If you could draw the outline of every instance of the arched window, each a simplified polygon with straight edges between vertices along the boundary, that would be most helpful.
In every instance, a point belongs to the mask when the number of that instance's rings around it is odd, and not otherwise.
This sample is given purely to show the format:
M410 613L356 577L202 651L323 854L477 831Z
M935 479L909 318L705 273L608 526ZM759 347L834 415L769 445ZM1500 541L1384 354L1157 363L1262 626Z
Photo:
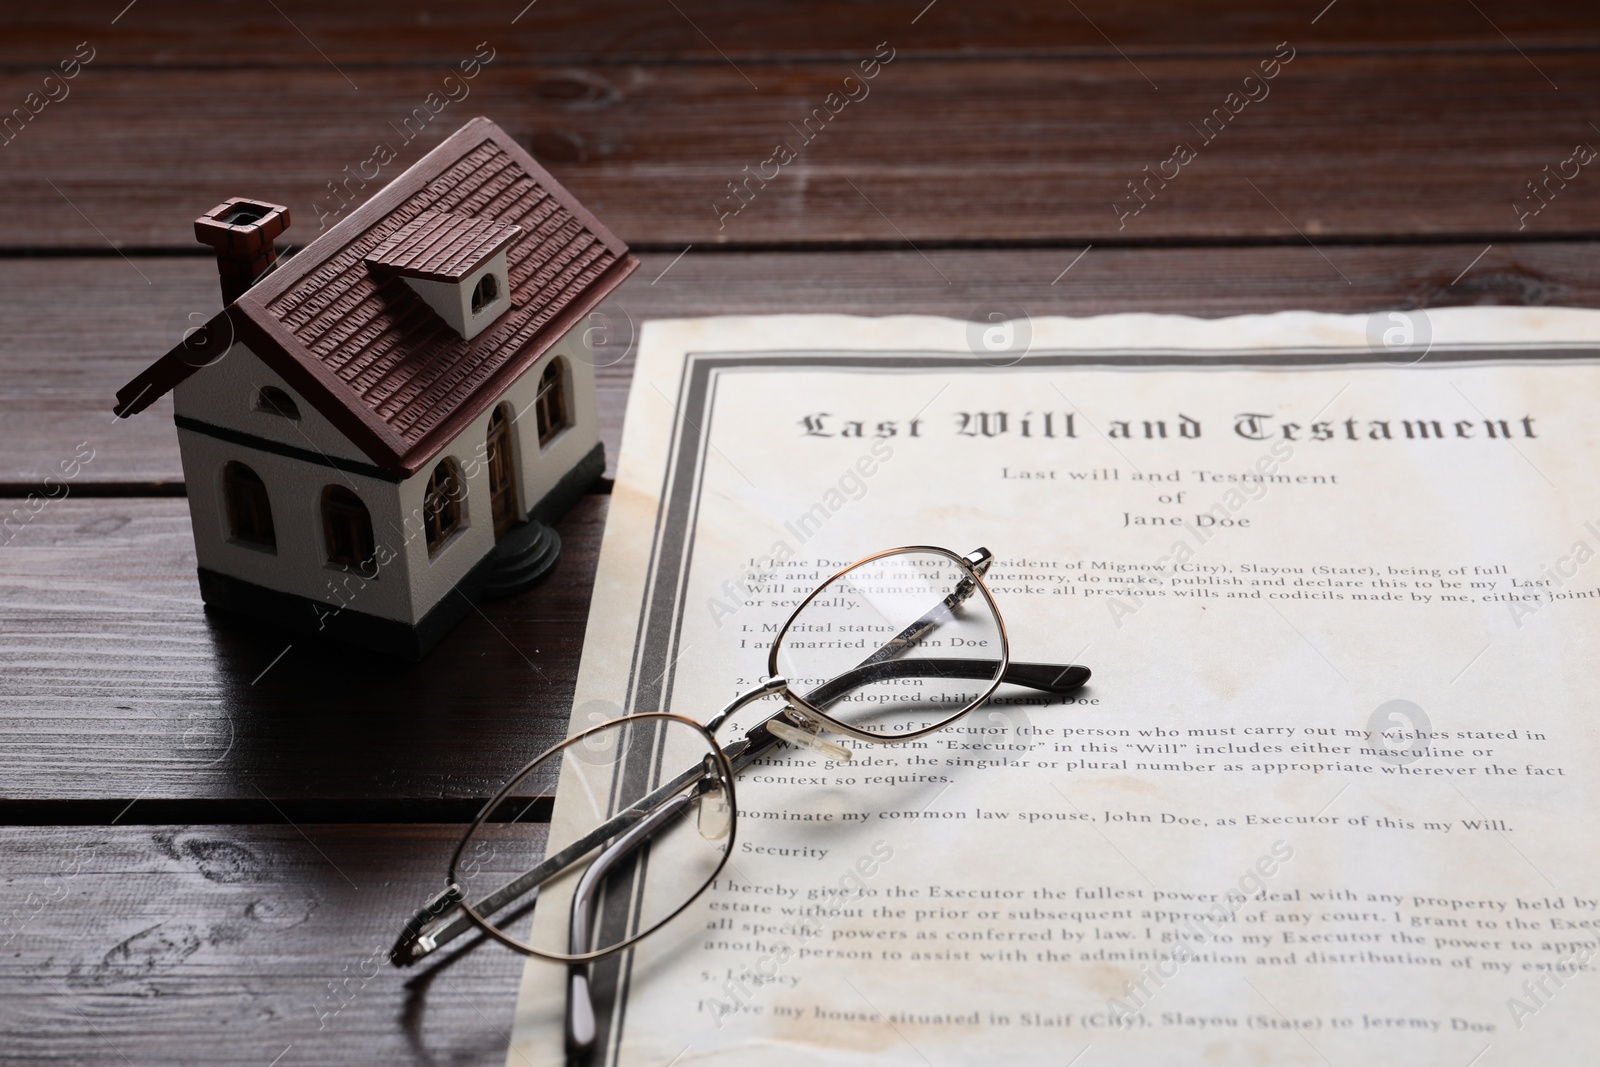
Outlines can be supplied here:
M471 298L471 309L473 314L478 314L486 307L497 299L499 295L499 287L497 277L492 273L488 273L481 278L476 285Z
M511 435L511 406L503 402L495 408L488 425L485 446L485 455L488 477L491 511L496 539L505 534L518 519L515 479L515 458Z
M429 478L425 493L423 507L426 544L430 556L434 555L461 525L462 511L461 499L466 489L453 460L446 458L438 463Z
M567 378L563 361L559 357L551 360L541 375L535 402L536 423L540 446L548 444L560 431L570 425L570 418L567 391Z
M376 575L375 547L372 523L368 509L356 494L346 487L330 485L323 490L321 503L326 555L328 562L356 569L372 576Z
M278 415L297 421L301 417L297 406L288 393L277 387L268 385L260 388L257 395L255 411Z
M229 461L223 469L223 489L230 537L234 541L272 550L276 549L275 533L270 503L264 483L254 470L239 461Z

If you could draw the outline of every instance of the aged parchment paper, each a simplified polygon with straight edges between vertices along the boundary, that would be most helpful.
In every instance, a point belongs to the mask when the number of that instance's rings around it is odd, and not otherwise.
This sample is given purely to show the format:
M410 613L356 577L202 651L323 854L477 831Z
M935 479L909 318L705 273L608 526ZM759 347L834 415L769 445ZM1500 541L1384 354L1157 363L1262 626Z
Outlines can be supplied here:
M671 1064L1483 1064L1581 1060L1595 1043L1600 880L1595 853L1600 575L1600 314L1571 309L1460 309L1431 312L1432 350L1395 353L1373 345L1368 317L1296 313L1218 321L1149 316L1037 320L988 347L965 322L931 318L767 317L649 323L643 336L576 694L574 729L624 711L664 709L702 719L761 676L772 629L829 569L884 547L913 542L996 552L990 583L1009 628L1013 659L1087 663L1095 679L1066 703L1014 691L924 747L860 746L848 767L791 748L741 778L739 840L719 883L669 928L595 975L617 994L606 1016L605 1064ZM563 969L534 960L526 969L508 1063L560 1063ZM533 921L565 922L555 899Z

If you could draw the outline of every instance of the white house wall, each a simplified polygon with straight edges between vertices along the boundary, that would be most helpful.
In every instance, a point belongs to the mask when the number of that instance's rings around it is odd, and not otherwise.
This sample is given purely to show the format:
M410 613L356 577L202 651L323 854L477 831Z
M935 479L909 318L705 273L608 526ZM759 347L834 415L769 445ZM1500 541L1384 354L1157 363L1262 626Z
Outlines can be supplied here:
M370 459L299 393L291 388L242 342L236 342L220 360L195 372L178 384L174 391L175 415L243 432L297 448L321 452L332 457L370 463ZM301 418L295 421L273 413L254 410L261 387L274 386L286 392L296 404Z
M524 485L523 508L530 507L555 487L556 483L590 452L599 441L593 354L585 340L587 323L581 321L507 391L506 398L519 414L517 441L520 455L519 476ZM572 424L541 449L538 441L534 403L540 378L549 360L562 356L568 377L568 408Z
M513 416L511 435L515 452L519 514L524 514L592 450L599 439L595 399L593 357L584 340L584 324L577 325L510 386L497 403L509 403ZM422 535L415 536L407 546L415 598L424 613L492 549L494 541L486 458L487 432L493 406L477 418L415 476L400 485L401 511L420 522L422 501L431 472L446 455L455 460L467 487L462 529L430 560ZM534 404L540 379L550 360L562 357L568 376L569 414L573 422L542 449L539 445Z
M350 489L369 507L381 561L387 531L401 529L402 517L394 483L219 440L194 431L179 429L178 434L199 565L267 588L393 620L415 622L406 555L397 545L394 559L379 568L374 580L327 562L321 504L323 489L332 484ZM229 535L222 471L229 460L245 463L262 479L270 503L276 541L276 552L233 541Z
M199 565L264 587L414 625L494 547L486 452L490 407L419 472L399 484L224 441L193 430L178 430ZM599 440L592 359L581 322L507 389L500 400L512 406L518 514L524 514L584 458ZM371 461L243 345L236 345L222 361L193 375L177 388L176 414L326 455L366 463ZM330 484L352 489L370 510L379 566L377 579L367 579L326 561L321 505L322 491ZM277 542L276 554L230 540L222 485L223 467L231 460L246 463L263 479L271 506ZM423 499L432 469L446 456L453 458L466 485L461 528L430 559L422 527ZM564 360L570 425L541 449L538 439L534 403L543 369L556 357ZM255 396L263 384L283 388L299 406L300 421L254 411Z

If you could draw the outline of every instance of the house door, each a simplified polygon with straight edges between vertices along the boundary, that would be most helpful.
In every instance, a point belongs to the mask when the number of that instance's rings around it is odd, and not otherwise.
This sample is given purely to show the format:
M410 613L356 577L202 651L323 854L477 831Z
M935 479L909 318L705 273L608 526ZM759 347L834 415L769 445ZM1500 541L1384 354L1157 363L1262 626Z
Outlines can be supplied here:
M514 466L514 456L510 434L510 423L504 404L495 409L488 426L486 455L495 538L500 538L517 520Z

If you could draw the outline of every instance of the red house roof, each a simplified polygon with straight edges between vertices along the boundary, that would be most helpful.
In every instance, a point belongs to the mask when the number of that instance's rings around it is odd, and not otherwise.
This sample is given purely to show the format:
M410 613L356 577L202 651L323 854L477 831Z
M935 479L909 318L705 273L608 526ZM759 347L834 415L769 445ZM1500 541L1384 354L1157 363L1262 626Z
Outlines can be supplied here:
M425 211L393 233L364 257L367 263L400 275L442 281L460 281L512 242L521 231L520 226L504 225L488 218L431 211Z
M118 392L117 414L124 417L141 411L197 369L217 360L217 353L199 354L210 338L240 339L380 466L402 476L418 472L463 428L493 405L506 388L638 266L626 247L500 128L482 117L467 124L338 224L277 268L220 313L199 337L185 340ZM398 276L462 278L502 248L506 247L512 308L471 341L465 340Z

